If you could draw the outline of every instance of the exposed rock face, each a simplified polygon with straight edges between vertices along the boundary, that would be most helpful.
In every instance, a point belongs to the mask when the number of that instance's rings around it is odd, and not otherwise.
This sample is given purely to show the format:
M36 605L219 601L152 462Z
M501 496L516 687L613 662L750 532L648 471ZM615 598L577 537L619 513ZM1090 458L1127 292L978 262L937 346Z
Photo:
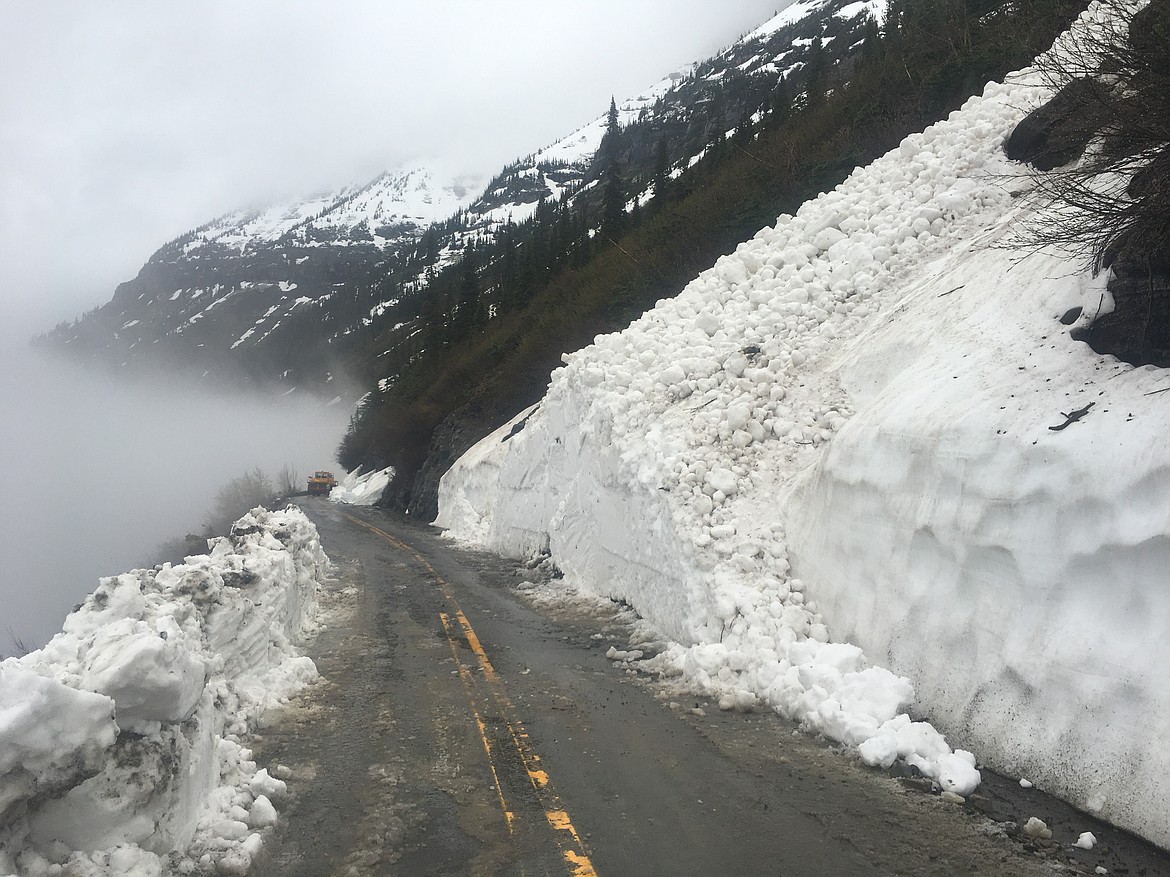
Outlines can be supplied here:
M1112 267L1113 275L1107 287L1115 305L1113 310L1097 318L1090 326L1073 332L1073 337L1086 342L1098 353L1110 354L1135 365L1153 365L1170 368L1170 254L1157 262L1153 260L1143 265L1132 262L1117 262Z
M401 495L385 495L382 503L396 507L406 507L411 515L427 520L434 520L438 513L438 492L440 479L456 460L497 425L496 418L490 416L478 406L468 406L445 419L434 432L429 447L429 454L410 485L398 484Z
M1049 227L1033 229L1036 243L1056 245L1075 252L1112 273L1107 287L1112 302L1102 301L1102 313L1089 325L1073 329L1073 337L1088 343L1097 353L1113 355L1134 365L1170 366L1170 1L1154 0L1137 13L1127 25L1104 22L1066 55L1051 57L1045 70L1054 79L1065 83L1049 101L1023 118L1003 143L1007 158L1028 163L1041 172L1056 170L1041 181L1042 196L1064 212Z
M1081 156L1103 120L1102 86L1094 79L1086 77L1076 79L1063 87L1052 99L1029 114L1015 127L1004 143L1004 151L1009 159L1030 164L1038 170L1048 171L1067 164Z

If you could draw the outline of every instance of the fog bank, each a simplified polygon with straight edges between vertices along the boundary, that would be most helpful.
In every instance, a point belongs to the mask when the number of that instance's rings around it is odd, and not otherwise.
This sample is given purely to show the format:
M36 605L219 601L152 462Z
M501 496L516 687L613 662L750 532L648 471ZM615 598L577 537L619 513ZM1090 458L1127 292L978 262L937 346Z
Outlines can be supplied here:
M176 382L122 384L111 378L41 354L19 343L5 345L0 354L0 451L5 487L0 507L0 654L12 651L14 637L30 647L42 644L58 630L67 612L97 585L98 576L114 574L148 563L161 541L200 531L217 491L230 479L256 466L273 475L287 463L304 479L313 468L338 468L333 456L349 418L349 405L293 395L275 399L251 394L216 393Z

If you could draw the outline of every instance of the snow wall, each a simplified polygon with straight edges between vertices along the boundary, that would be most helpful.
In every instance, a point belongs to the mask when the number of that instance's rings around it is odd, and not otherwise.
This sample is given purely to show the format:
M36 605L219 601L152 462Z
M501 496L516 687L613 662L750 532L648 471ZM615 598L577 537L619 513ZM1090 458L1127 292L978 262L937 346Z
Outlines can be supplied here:
M230 536L209 540L209 552L172 565L106 578L64 622L63 630L39 651L0 662L0 874L38 875L66 862L77 874L157 874L172 850L216 863L222 873L243 873L263 842L257 831L276 819L269 797L282 793L284 783L256 767L241 741L267 708L317 676L311 659L298 656L294 644L316 611L316 588L328 564L313 525L298 509L271 512L259 507L235 523Z
M935 728L907 717L910 708L997 768L1029 776L1054 793L1167 847L1170 835L1170 674L1170 447L1163 439L1170 424L1166 374L1098 356L1068 333L1112 305L1104 283L1067 256L1026 247L1015 237L1037 209L1027 197L1037 180L1002 156L1002 141L1020 119L1052 94L1031 71L1021 71L978 98L747 242L620 333L599 337L555 371L545 400L472 448L442 480L438 523L454 536L515 556L548 550L573 586L630 603L672 643L654 662L730 708L761 702L858 751L870 765L907 759L945 787L965 794L979 781L968 752L952 752ZM1093 403L1080 419L1059 430L1066 416ZM1101 12L1094 6L1077 26L1089 26Z

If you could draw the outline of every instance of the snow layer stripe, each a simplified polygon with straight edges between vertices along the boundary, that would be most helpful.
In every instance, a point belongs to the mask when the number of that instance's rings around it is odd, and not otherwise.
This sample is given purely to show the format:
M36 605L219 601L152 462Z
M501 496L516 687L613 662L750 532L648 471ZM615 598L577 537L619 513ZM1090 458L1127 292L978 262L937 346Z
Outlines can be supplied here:
M351 515L343 514L345 519L379 537L395 548L409 555L428 573L451 608L452 613L438 612L461 678L467 691L471 709L488 760L509 832L516 833L518 816L524 812L514 805L521 804L539 811L553 832L556 843L572 877L596 877L596 871L583 842L560 798L514 707L503 680L496 671L469 620L462 610L449 584L419 552L409 545L372 524ZM489 697L495 706L504 739L511 742L511 749L499 746L497 737L491 734L480 707ZM506 754L517 759L528 785L527 790L509 783L509 771L498 760ZM472 675L459 657L461 647L471 651L482 673L482 683Z

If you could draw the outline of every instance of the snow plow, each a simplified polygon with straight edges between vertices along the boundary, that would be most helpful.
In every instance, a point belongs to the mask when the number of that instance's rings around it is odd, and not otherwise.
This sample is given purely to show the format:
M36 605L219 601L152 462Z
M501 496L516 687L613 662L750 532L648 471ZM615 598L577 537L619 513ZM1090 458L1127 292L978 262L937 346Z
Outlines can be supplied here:
M332 473L328 471L320 470L308 478L308 494L312 496L317 496L328 495L332 489L336 486L336 481Z

